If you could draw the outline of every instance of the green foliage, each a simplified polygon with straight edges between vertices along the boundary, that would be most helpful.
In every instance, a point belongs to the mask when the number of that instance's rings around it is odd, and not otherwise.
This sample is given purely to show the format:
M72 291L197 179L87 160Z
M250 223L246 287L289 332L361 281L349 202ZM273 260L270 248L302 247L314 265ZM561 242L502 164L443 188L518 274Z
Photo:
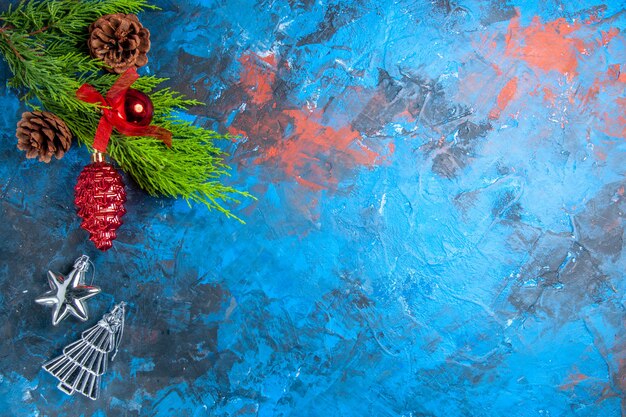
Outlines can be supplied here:
M104 94L119 76L102 72L102 63L89 57L86 45L89 25L103 15L115 13L136 13L152 7L146 0L64 0L42 1L24 1L0 15L0 51L14 75L9 84L20 91L28 104L36 108L40 105L60 117L67 123L79 142L91 149L100 114L96 105L84 103L75 97L76 89L88 82ZM155 196L182 197L189 201L199 202L226 215L241 221L222 205L226 202L238 202L237 197L252 197L247 193L223 185L217 180L228 173L228 168L223 161L224 154L213 143L228 137L191 124L176 117L176 112L201 103L187 99L171 89L154 89L166 79L151 76L143 76L132 86L149 94L154 104L155 114L153 123L173 132L173 147L168 148L156 139L147 137L129 137L113 134L107 152L148 193Z

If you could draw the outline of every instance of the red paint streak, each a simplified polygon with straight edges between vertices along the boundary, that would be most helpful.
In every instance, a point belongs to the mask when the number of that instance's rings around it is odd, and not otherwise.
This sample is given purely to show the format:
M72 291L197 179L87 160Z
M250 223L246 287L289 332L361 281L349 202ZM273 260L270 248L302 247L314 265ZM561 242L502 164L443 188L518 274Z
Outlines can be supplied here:
M397 119L402 118L410 122L414 122L416 118L414 114L410 113L412 112L408 110L410 109L404 109L396 114Z
M506 55L526 61L532 67L546 71L556 71L566 75L570 79L575 75L578 65L578 54L585 52L585 44L583 40L575 37L575 32L581 27L581 23L571 24L562 18L542 24L539 17L535 16L528 27L521 27L519 14L510 21L506 38Z
M553 106L555 105L556 95L549 87L543 87L543 90L544 100L549 103Z
M518 77L513 77L508 81L497 96L496 107L493 108L489 114L489 118L493 120L499 118L501 113L508 105L514 97L517 91L518 83Z
M626 98L620 97L622 95L626 81L626 74L622 73L620 64L612 64L604 71L597 72L592 84L587 89L583 89L575 98L579 99L582 108L587 110L594 118L595 123L593 128L604 133L609 136L617 138L626 138ZM599 160L606 160L609 151L596 149L595 154Z
M582 97L582 103L583 105L587 105L592 101L596 99L600 91L600 86L601 86L598 80L595 80L592 86L588 89L586 94Z
M251 99L254 104L261 105L267 103L273 99L273 85L276 79L275 68L275 58L272 54L262 58L248 54L241 57L240 61L243 66L240 83L246 91L251 92ZM267 64L268 65L261 65L260 62Z
M497 69L491 66L477 69L469 68L467 72L460 72L460 78L462 81L457 92L452 97L451 99L462 102L471 100L472 105L481 116L487 116L495 104L499 91L499 87L505 82L497 74Z
M373 166L380 155L360 143L361 135L350 127L343 127L337 130L319 123L315 114L308 114L299 110L285 110L283 113L290 117L293 124L293 131L291 135L273 146L266 150L265 155L257 159L258 164L272 162L283 169L285 173L307 188L318 190L336 185L338 181L333 172L334 161L345 166Z
M378 153L364 144L360 133L348 125L337 128L322 124L322 114L295 107L281 101L280 106L274 95L274 87L277 79L278 65L276 57L270 54L262 57L252 54L246 54L240 60L242 66L239 96L251 104L238 114L229 129L229 133L248 137L246 148L255 152L254 162L276 169L306 188L313 190L333 189L358 166L370 167L384 159ZM388 152L392 152L394 148L389 148Z
M595 13L591 15L584 21L585 24L589 24L598 23L602 21L601 17L596 13Z
M619 80L620 74L620 64L616 64L612 65L609 65L607 72L607 74L610 80Z
M626 138L626 98L618 98L614 101L618 110L612 113L604 112L599 116L603 123L600 125L600 130L606 134L613 137Z
M608 32L602 31L601 32L602 36L600 42L600 46L604 46L609 45L607 44L621 32L618 28L613 27L611 28L610 28Z
M229 134L235 136L246 136L246 132L235 127L232 126L228 128L228 130Z
M586 375L581 373L575 373L569 375L568 379L569 383L563 384L558 387L561 391L565 391L574 389L580 383L589 379L589 376Z
M606 161L606 160L608 156L606 153L601 150L596 148L594 151L594 154L598 160L602 161Z
M273 68L276 68L278 63L277 60L276 55L273 53L267 53L269 54L261 55L257 55L258 59L268 64Z
M621 83L626 83L626 73L622 73L620 64L612 64L614 65L609 65L609 67L607 71L608 78L613 81L617 81Z

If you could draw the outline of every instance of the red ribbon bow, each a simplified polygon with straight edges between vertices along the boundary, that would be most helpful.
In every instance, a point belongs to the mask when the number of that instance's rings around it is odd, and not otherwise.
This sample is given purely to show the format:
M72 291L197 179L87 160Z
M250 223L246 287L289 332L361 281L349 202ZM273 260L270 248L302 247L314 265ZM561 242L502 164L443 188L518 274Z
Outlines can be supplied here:
M77 98L88 103L100 103L102 106L103 116L100 120L96 132L93 145L94 149L100 152L105 153L113 128L122 134L129 136L147 136L154 137L161 140L170 148L172 144L172 136L171 132L164 128L152 125L146 126L140 126L127 121L124 116L124 100L127 91L130 87L139 77L135 68L130 68L119 77L109 90L104 98L92 85L84 84L78 89L76 94Z

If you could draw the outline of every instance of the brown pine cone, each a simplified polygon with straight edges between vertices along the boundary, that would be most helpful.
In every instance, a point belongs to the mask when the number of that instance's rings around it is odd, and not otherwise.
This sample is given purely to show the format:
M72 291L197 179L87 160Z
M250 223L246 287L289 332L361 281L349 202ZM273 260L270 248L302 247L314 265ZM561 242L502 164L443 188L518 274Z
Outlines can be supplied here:
M88 46L92 57L103 61L108 67L109 72L120 74L134 66L138 68L146 64L148 60L146 54L150 48L150 33L148 29L143 27L135 14L129 14L118 13L103 16L89 26L89 33Z
M72 134L65 122L51 112L32 111L34 112L24 112L21 119L17 125L16 135L18 139L17 148L26 152L26 158L32 158L39 157L39 161L49 163L53 154L57 159L61 159L70 147L72 139Z

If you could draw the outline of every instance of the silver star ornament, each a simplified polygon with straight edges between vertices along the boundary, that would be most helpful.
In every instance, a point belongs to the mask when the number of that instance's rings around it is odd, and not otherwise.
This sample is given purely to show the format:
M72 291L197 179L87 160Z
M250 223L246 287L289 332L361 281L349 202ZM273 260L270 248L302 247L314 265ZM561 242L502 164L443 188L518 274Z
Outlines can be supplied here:
M84 280L85 273L89 267L89 256L83 255L75 261L73 269L66 278L49 270L47 274L49 283L51 290L34 300L41 305L53 306L52 323L55 327L70 314L76 317L82 321L88 320L88 312L87 307L84 303L85 300L92 297L101 292L100 288L95 286L85 285Z

